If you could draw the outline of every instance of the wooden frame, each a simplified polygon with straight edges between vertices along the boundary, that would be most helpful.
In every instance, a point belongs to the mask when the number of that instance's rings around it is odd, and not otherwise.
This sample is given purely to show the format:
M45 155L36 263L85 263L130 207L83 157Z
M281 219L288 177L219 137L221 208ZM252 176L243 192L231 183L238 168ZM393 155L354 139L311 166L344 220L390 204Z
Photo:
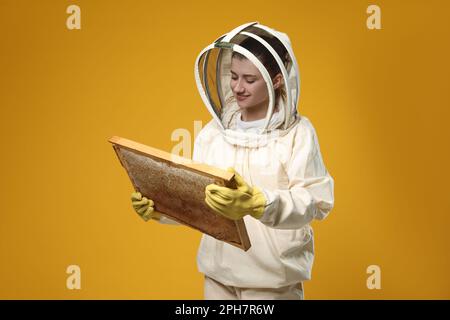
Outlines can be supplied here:
M205 196L204 191L208 184L214 183L232 188L237 188L233 173L185 158L120 137L114 136L108 140L112 145L123 167L125 168L135 190L139 191L144 196L153 200L155 209L163 215L173 220L207 234L215 238L247 251L251 245L243 219L235 221L222 217L209 208L204 201Z

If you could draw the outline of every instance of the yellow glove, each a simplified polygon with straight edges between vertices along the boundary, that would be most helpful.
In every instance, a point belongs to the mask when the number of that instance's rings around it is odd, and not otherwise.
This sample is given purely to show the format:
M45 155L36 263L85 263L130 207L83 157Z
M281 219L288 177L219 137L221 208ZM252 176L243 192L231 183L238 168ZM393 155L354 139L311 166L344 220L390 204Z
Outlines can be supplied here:
M230 219L235 220L241 219L246 215L250 215L258 219L262 217L265 209L266 199L264 193L259 188L249 186L233 168L229 168L226 170L235 174L235 180L237 184L237 189L232 189L225 187L219 186L215 184L211 184L206 187L205 192L206 197L205 201L208 206L217 213Z
M160 218L160 213L154 210L154 202L151 200L146 198L141 196L143 195L139 192L132 192L131 197L132 205L134 209L139 215L143 220L147 221L151 219L155 219L159 220Z

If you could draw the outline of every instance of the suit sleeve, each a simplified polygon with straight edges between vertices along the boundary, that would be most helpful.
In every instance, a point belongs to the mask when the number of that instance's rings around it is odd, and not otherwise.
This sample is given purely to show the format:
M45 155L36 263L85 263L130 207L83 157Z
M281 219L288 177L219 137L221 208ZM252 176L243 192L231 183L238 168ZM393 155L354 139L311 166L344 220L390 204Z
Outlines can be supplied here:
M268 201L264 214L260 221L270 227L278 229L295 229L303 227L314 219L321 220L325 218L334 206L334 181L325 167L321 154L316 133L312 126L304 126L298 129L294 141L290 158L285 168L289 179L289 186L286 190L282 189L272 190L263 189Z

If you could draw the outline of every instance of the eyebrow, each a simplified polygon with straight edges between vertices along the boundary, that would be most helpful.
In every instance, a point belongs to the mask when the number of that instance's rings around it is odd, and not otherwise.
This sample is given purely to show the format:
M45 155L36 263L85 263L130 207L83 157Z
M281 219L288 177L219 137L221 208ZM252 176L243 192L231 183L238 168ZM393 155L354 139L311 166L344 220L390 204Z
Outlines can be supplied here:
M258 76L251 74L245 74L242 76L247 77L255 77L255 78ZM232 74L237 75L234 71L230 70Z

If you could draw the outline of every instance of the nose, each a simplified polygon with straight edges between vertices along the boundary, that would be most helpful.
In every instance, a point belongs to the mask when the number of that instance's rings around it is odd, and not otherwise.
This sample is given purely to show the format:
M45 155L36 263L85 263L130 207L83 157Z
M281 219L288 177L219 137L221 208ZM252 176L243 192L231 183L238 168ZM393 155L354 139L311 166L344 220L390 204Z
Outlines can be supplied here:
M245 90L244 86L242 85L242 81L240 80L238 80L233 88L233 90L235 93L239 93L239 94L244 92Z

